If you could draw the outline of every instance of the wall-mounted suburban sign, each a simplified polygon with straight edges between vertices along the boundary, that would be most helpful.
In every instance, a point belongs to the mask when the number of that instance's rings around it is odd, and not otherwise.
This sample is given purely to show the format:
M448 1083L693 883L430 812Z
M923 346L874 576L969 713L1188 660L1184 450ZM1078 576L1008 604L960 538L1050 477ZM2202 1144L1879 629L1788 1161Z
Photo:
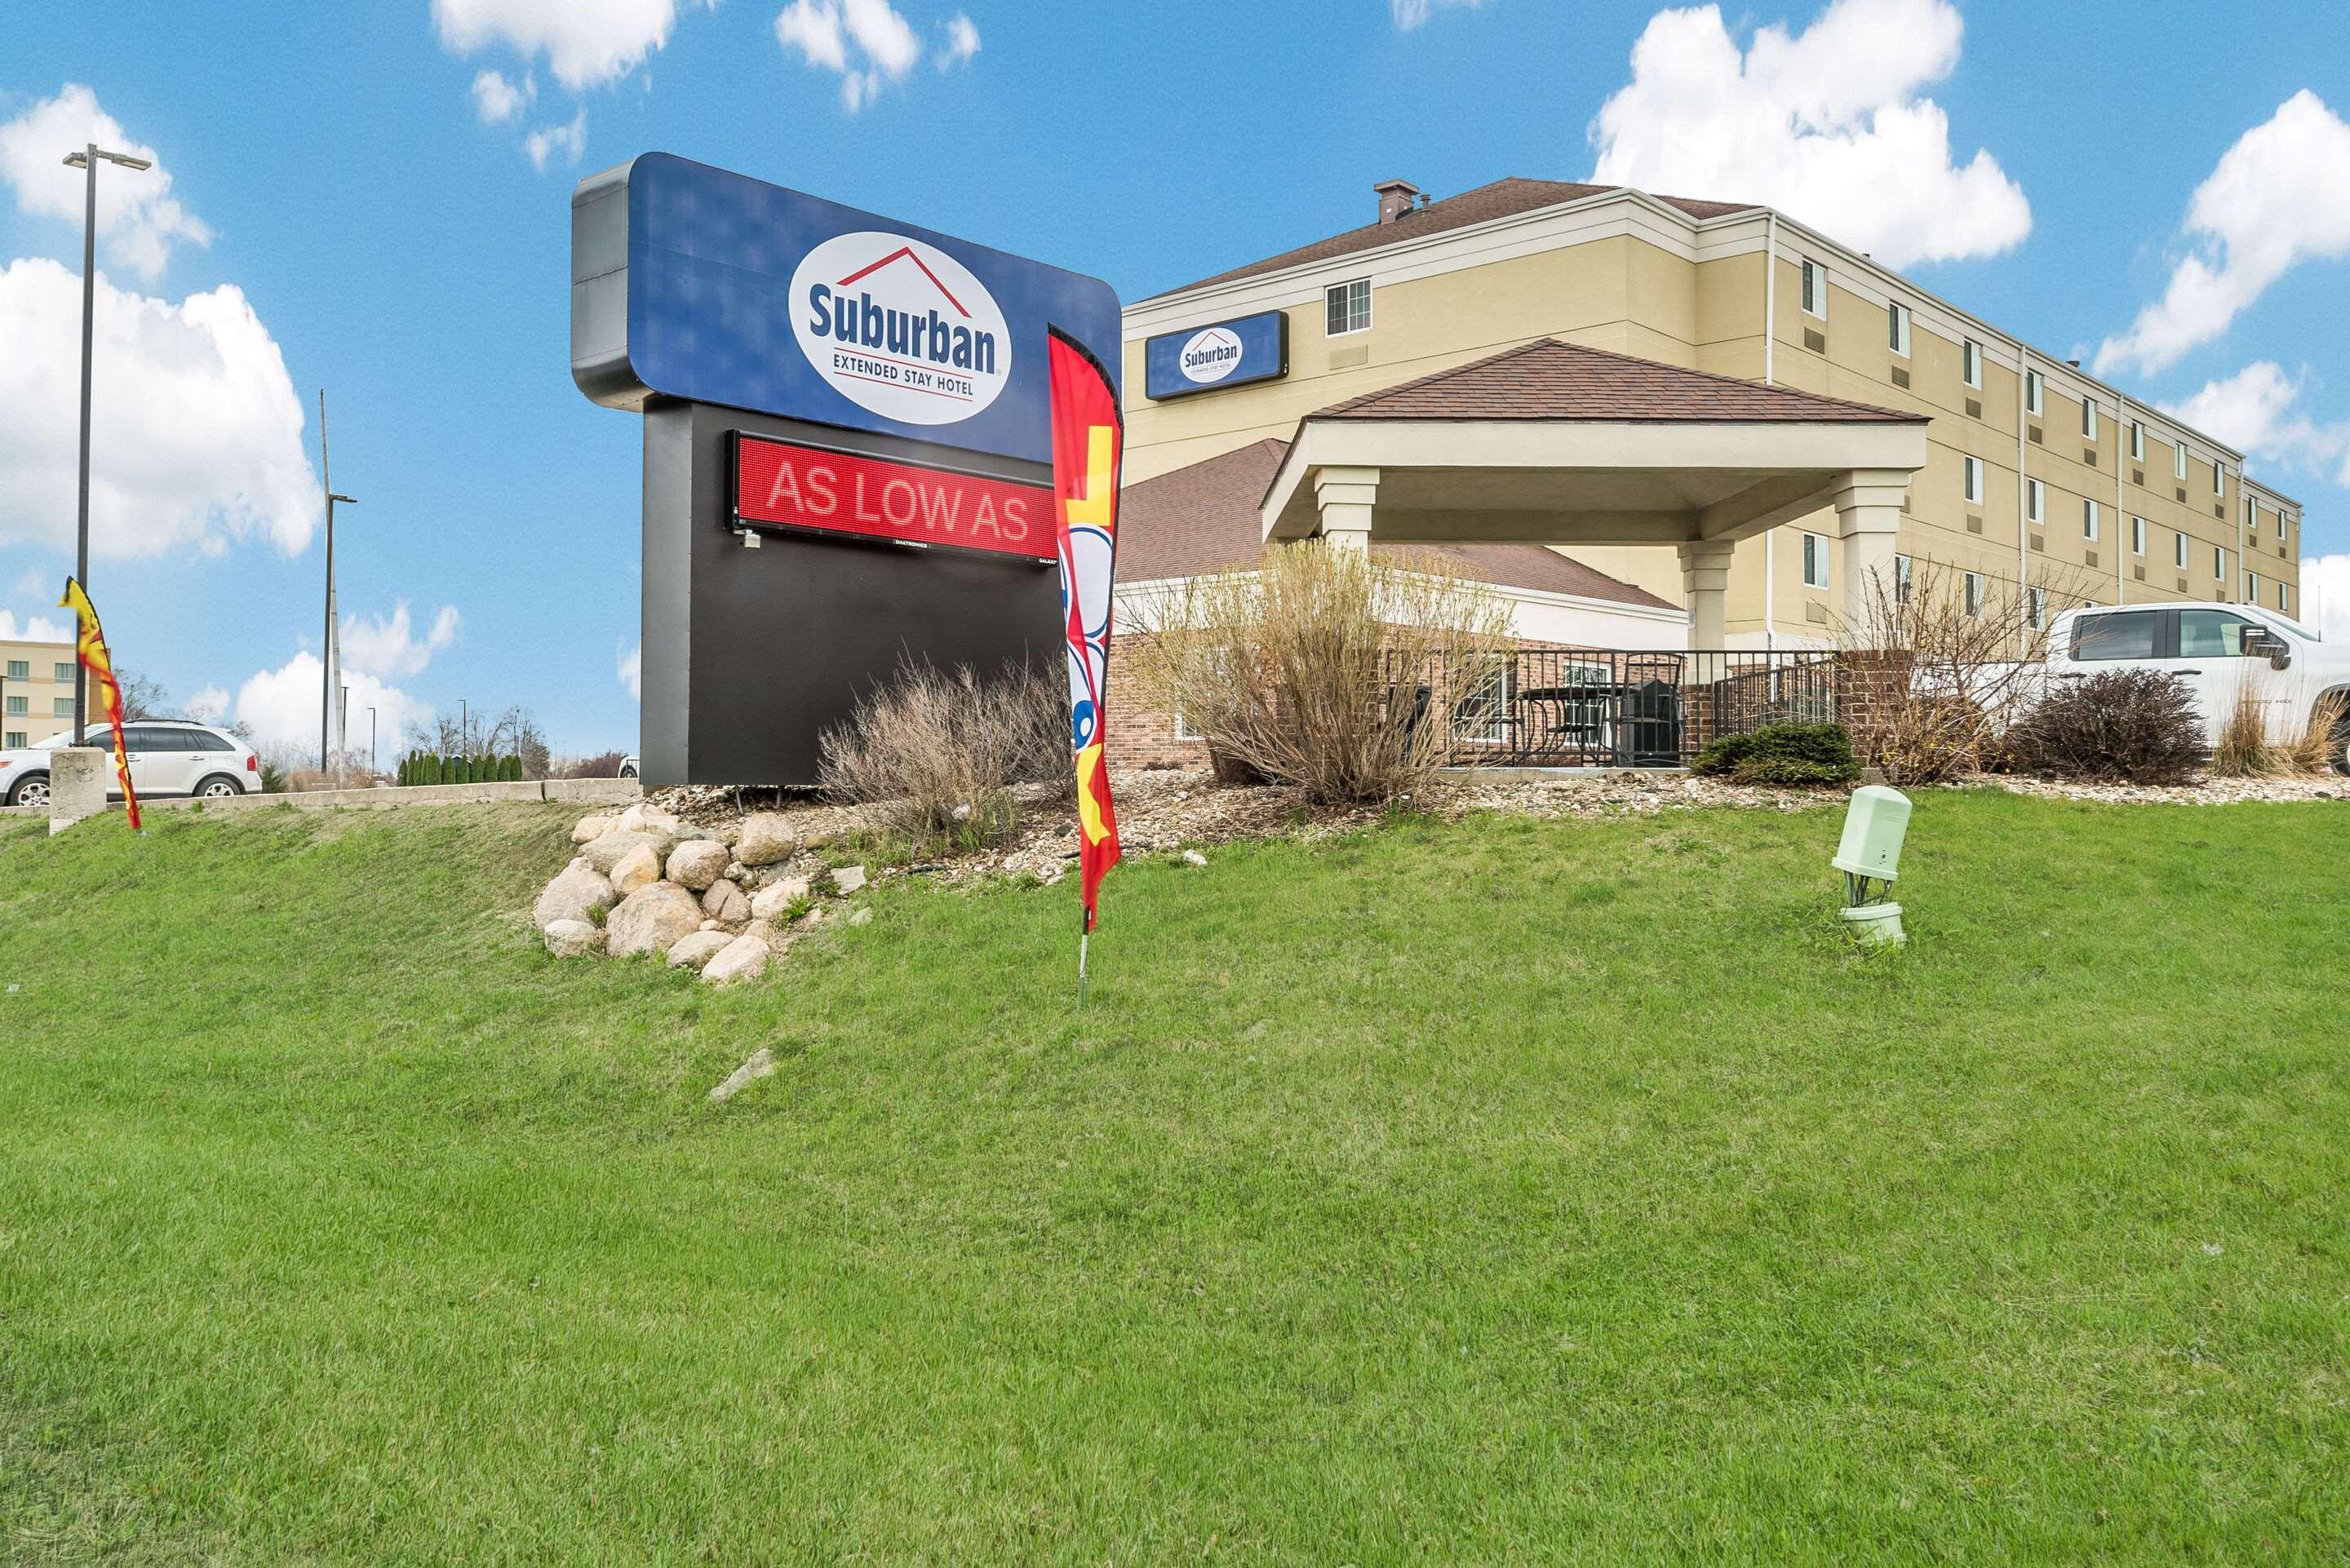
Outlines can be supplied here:
M641 753L647 784L812 784L819 774L820 737L909 660L993 677L1011 664L1065 662L1052 470L1051 332L1057 329L1115 365L1121 318L1116 294L1100 281L890 218L657 152L581 181L572 195L572 377L590 399L643 415Z
M580 182L573 205L573 375L582 390L600 404L640 411L654 396L731 406L849 429L899 434L1040 463L1049 462L1045 330L1054 324L1096 348L1118 341L1118 304L1102 281L667 154L652 153Z
M1287 313L1269 311L1202 327L1186 328L1149 337L1145 345L1146 396L1159 400L1279 378L1288 370Z
M737 435L733 508L736 520L744 524L814 530L887 541L979 550L1035 560L1055 559L1052 488L922 465L889 462L844 452Z

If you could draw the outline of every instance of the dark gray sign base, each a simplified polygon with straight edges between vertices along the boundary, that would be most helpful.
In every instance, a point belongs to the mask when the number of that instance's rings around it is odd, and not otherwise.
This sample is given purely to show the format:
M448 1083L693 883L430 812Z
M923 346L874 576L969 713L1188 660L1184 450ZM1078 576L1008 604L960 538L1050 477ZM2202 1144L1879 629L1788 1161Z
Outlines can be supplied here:
M908 657L944 670L965 664L989 678L1007 666L1035 660L1057 670L1063 659L1058 574L1051 563L815 535L763 531L754 549L733 528L727 432L735 431L856 450L895 462L922 462L921 445L720 407L655 400L644 412L641 769L645 784L805 785L817 782L819 735L847 719L858 700L886 682ZM994 459L989 465L1009 479L1050 483L1038 466Z

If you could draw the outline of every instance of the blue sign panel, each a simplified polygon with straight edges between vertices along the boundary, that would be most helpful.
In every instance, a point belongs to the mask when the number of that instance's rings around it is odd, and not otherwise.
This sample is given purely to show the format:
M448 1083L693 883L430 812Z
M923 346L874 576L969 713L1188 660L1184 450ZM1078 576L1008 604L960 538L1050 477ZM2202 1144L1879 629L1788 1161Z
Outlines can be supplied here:
M1061 327L1115 371L1119 349L1119 301L1105 282L664 153L653 153L582 182L573 195L574 379L598 402L641 410L652 396L717 404L1044 463L1051 462L1047 325Z
M1164 400L1279 378L1288 369L1287 313L1269 311L1202 327L1189 328L1153 337L1146 340L1146 393L1151 400Z

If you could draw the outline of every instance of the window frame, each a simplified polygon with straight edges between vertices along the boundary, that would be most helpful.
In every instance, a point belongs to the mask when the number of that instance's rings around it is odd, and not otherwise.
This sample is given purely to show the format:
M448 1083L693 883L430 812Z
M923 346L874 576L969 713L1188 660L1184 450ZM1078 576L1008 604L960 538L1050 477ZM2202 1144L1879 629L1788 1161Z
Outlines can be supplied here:
M2278 607L2281 613L2288 615L2292 614L2292 607L2290 600L2291 585L2281 580L2278 584Z
M0 749L16 750L29 749L29 732L20 731L0 732Z
M1895 585L1897 607L1907 607L1910 601L1914 579L1914 560L1909 555L1897 554L1895 557Z
M2227 579L2227 550L2224 545L2215 545L2213 548L2214 554L2214 579L2223 585Z
M1367 275L1325 286L1325 338L1353 335L1371 329L1373 323L1373 288L1371 279ZM1333 299L1343 293L1347 295L1343 318L1350 324L1334 330L1331 327ZM1362 316L1360 324L1353 324L1354 310L1351 291L1358 288L1361 292Z
M1803 313L1822 320L1827 317L1826 303L1827 279L1825 265L1807 256L1799 257L1799 306Z
M1981 618L1987 601L1987 578L1984 574L1970 570L1963 573L1962 592L1962 610L1967 618Z
M1983 385L1983 355L1981 344L1970 338L1961 340L1961 384L1972 389L1981 390Z
M2024 394L2026 412L2034 417L2044 417L2045 400L2045 378L2039 370L2026 370L2024 383Z
M29 680L30 663L28 659L13 659L5 661L5 678L12 680Z
M2145 456L2145 443L2146 438L2145 426L2143 421L2132 421L2130 428L2130 441L2129 445L2130 456L2134 462L2143 462Z
M2174 479L2182 483L2188 478L2189 456L2186 442L2182 439L2174 444Z
M1908 358L1912 357L1914 317L1911 307L1892 300L1888 305L1888 344L1890 350L1897 358Z
M2026 622L2028 629L2038 631L2047 629L2047 590L2044 587L2031 586L2026 588Z
M1982 504L1985 492L1982 460L1970 454L1962 454L1962 497L1969 504Z
M2085 441L2095 442L2101 440L2099 412L2094 394L2085 394L2082 402L2082 434Z
M2127 607L2105 609L2100 613L2078 615L2073 621L2064 656L2071 661L2080 663L2110 663L2166 658L2166 649L2175 646L2175 613L2165 609ZM2146 652L2126 651L2100 657L2083 657L2082 647L2084 631L2092 627L2142 616L2152 629Z
M5 716L29 718L29 695L11 692L5 695L5 700L0 700L0 713Z
M2084 539L2095 543L2100 538L2101 513L2100 504L2094 498L2084 498L2083 521Z
M2143 557L2148 553L2147 547L2149 532L2147 521L2140 516L2132 515L2129 520L2132 554Z
M2025 483L2025 505L2027 521L2035 525L2045 525L2045 483L2038 478L2027 477Z
M2189 569L2189 535L2182 530L2175 530L2174 566L2177 571L2183 573Z
M1802 540L1801 575L1804 587L1826 591L1830 586L1830 569L1825 536L1805 530L1798 530ZM1818 576L1815 581L1813 574L1816 561Z
M2213 484L2215 498L2224 501L2227 493L2225 484L2226 472L2220 460L2214 459L2212 463L2213 476Z

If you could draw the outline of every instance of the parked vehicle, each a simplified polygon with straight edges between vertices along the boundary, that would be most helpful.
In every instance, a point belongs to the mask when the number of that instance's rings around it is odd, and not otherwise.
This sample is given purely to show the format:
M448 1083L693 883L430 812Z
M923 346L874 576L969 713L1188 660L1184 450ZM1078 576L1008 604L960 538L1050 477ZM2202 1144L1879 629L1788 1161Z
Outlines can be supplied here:
M259 761L251 748L227 731L185 721L142 721L125 725L124 742L132 784L141 796L186 796L224 798L262 790ZM49 752L73 744L70 730L23 748L0 752L0 802L9 805L47 805L49 799ZM85 730L88 744L110 748L111 734L103 723ZM120 799L109 768L109 799Z
M2210 741L2214 743L2240 701L2258 703L2270 742L2281 744L2300 733L2324 712L2333 715L2332 760L2338 770L2350 773L2350 719L2342 710L2350 701L2350 647L2325 643L2321 634L2277 613L2252 606L2204 603L2141 607L2097 607L2064 612L2051 628L2046 663L2050 680L2079 680L2106 670L2144 668L2177 676L2192 691Z
M617 776L623 779L634 779L639 777L639 757L634 753L622 757L618 768Z

